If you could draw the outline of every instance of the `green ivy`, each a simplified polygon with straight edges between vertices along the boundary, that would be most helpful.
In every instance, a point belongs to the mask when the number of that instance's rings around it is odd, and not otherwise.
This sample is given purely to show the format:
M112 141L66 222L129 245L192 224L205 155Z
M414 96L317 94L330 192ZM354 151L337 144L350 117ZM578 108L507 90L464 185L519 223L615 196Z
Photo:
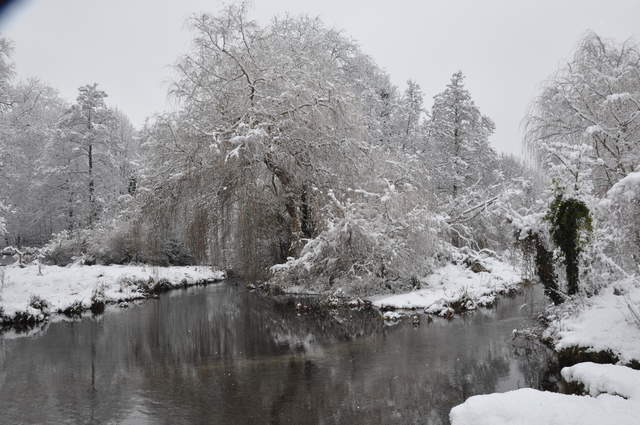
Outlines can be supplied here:
M589 210L584 202L573 198L567 199L563 199L562 195L558 195L551 204L545 219L549 221L551 225L550 231L553 241L560 249L563 253L567 279L567 291L569 295L577 293L579 280L579 256L583 248L580 242L580 232L592 232L592 221Z
M537 232L528 229L527 236L521 239L519 230L516 234L516 244L521 250L525 258L533 258L536 266L535 270L538 277L544 288L544 293L552 300L555 305L561 304L564 300L562 294L559 290L557 282L557 276L554 269L553 254L546 246L542 236Z

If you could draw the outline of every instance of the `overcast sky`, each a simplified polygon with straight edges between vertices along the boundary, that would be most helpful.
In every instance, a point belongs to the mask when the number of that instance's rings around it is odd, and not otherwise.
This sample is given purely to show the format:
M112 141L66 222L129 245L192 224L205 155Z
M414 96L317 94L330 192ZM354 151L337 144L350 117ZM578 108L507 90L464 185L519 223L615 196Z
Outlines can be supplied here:
M253 17L264 24L274 15L284 13L318 15L329 25L343 30L352 37L388 72L395 83L403 87L408 78L416 80L424 89L426 105L430 108L432 96L443 89L452 73L460 69L467 75L467 85L480 109L496 122L497 130L491 141L501 151L520 153L521 122L528 106L543 81L568 58L580 37L590 28L605 37L623 40L629 38L639 39L640 0L539 0L535 1L493 0L393 0L254 0ZM148 115L168 109L166 92L171 75L170 65L189 47L190 33L183 22L193 12L215 12L223 2L212 0L22 0L5 12L0 21L0 33L14 41L16 69L21 78L37 77L53 86L68 100L73 100L80 85L96 81L109 95L109 101L129 115L135 125L140 126Z

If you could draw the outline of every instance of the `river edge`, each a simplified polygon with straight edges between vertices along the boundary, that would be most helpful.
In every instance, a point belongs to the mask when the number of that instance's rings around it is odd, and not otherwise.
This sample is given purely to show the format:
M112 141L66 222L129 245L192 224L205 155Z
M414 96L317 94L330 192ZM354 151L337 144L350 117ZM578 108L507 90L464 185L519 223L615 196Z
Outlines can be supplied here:
M216 271L204 266L177 267L127 266L75 266L67 267L30 265L26 267L5 267L5 280L15 280L11 285L5 284L0 295L0 332L13 329L19 332L25 332L48 321L53 317L80 318L84 313L101 314L107 305L119 305L125 308L129 302L154 298L160 293L176 289L207 285L228 279L226 272ZM312 309L362 309L376 311L385 322L392 323L407 319L418 322L421 316L450 319L481 308L492 308L500 297L511 297L521 292L531 284L521 280L513 270L500 273L492 273L487 270L477 272L463 266L449 265L432 275L431 283L446 284L444 289L436 288L435 294L427 288L403 294L379 295L364 298L347 296L340 291L320 293L302 290L298 288L284 288L268 282L246 284L249 290L269 297L287 296L300 297L295 306L297 312L304 313ZM19 302L14 295L12 309L6 309L16 285L27 286L36 278L41 281L32 288L24 288ZM52 287L57 292L56 284L63 286L62 281L67 285L80 285L80 291L77 287L53 301ZM441 282L442 276L452 276L465 283L451 288L451 282ZM420 301L429 300L430 305L414 305L416 298ZM314 297L314 303L305 302L305 297Z
M499 297L515 294L530 283L521 277L520 271L510 264L493 255L482 254L472 258L463 256L437 268L428 275L420 278L413 278L410 285L391 285L384 282L366 282L361 278L352 285L332 284L330 278L328 285L321 275L310 281L289 283L277 279L257 284L252 283L248 285L249 289L263 292L269 295L295 294L320 296L323 304L330 308L339 305L351 307L369 306L378 310L385 319L396 320L404 316L414 316L418 311L429 315L447 318L480 308L493 306Z
M545 326L541 338L558 352L563 363L569 366L578 362L610 363L623 365L640 370L640 316L637 310L640 305L640 286L635 278L626 278L607 285L588 298L578 297L556 307L548 308L543 317Z
M87 311L97 314L102 313L107 305L118 305L125 306L128 302L158 297L160 293L175 289L205 285L226 280L226 273L206 266L186 266L158 267L146 265L107 266L93 265L74 265L66 267L37 265L32 264L25 266L16 265L3 267L1 271L0 302L0 332L11 329L26 330L48 321L52 316L64 316L70 318L77 318Z
M301 314L308 312L309 306L303 301L304 297L318 297L318 302L313 304L323 309L355 308L377 310L384 321L396 321L410 316L414 320L419 307L411 309L402 308L398 309L381 307L368 299L363 300L358 298L341 297L334 294L298 293L285 292L277 286L268 284L256 285L249 284L249 288L265 296L276 297L283 295L289 297L300 297L300 301L295 303L295 309ZM144 280L130 281L129 286L137 288L138 295L125 298L97 300L89 305L80 305L81 309L66 311L57 311L43 315L41 321L24 323L18 322L10 323L9 327L19 328L21 326L27 327L48 321L50 317L57 314L73 318L81 317L83 312L90 311L95 314L101 313L104 309L105 305L116 304L129 301L155 298L162 292L194 286L199 286L221 281L217 276L209 279L172 281L163 278ZM549 340L537 338L557 353L560 363L560 367L573 365L589 360L598 363L610 363L618 360L610 352L591 352L587 350L571 348L564 350L558 351ZM454 315L445 316L438 314L430 313L423 309L427 317L438 316L450 319L463 313L474 310L479 306L456 311ZM506 296L515 294L521 291L527 286L520 283L511 290L500 295ZM482 307L491 307L493 303Z
M24 266L8 266L3 268L4 280L13 282L3 285L0 295L0 333L12 329L24 331L47 322L54 316L78 318L85 312L101 314L107 305L117 305L126 306L128 302L153 298L166 291L220 282L227 279L226 272L212 270L205 266L168 267L138 266L86 266L76 265L67 267L35 265ZM452 272L450 265L434 275L438 279L451 274L466 282L464 287L445 287L446 297L437 297L436 309L422 309L427 316L436 316L449 319L481 307L492 307L499 296L511 296L521 291L522 283L513 273L505 282L502 275L484 270L480 272L468 270L462 266ZM248 289L269 296L281 295L318 298L313 308L326 308L371 309L379 312L382 319L393 323L410 316L415 322L419 307L387 305L385 300L398 296L393 294L367 297L349 297L340 291L320 293L305 291L296 292L296 288L283 289L279 285L268 283L247 284ZM308 303L300 302L295 306L301 313L311 308ZM56 285L74 287L61 297ZM422 289L399 296L413 296L426 290ZM22 287L20 297L15 294L17 285ZM500 277L500 281L497 285L491 280Z
M640 393L629 390L640 387L640 323L636 309L640 299L640 288L634 277L628 277L605 286L589 297L574 297L557 306L549 305L539 317L537 326L519 332L519 336L541 342L556 354L558 371L561 377L558 388L551 391L541 391L529 388L502 393L498 392L471 397L451 410L450 419L453 425L504 425L512 423L541 425L555 423L564 423L570 425L598 425L610 423L635 425L640 414ZM547 405L543 412L535 406Z
M49 383L66 383L62 377L70 374L81 381L71 385L81 393L91 384L91 342L95 341L96 384L100 391L95 403L110 411L118 408L110 404L112 391L124 400L125 410L130 408L129 401L139 386L138 378L153 377L153 388L164 386L170 397L172 384L160 384L157 379L184 385L183 377L220 375L192 387L193 395L171 405L166 397L143 423L157 423L173 408L184 423L233 423L246 421L246 408L233 412L212 405L211 398L228 404L227 394L237 391L238 380L224 378L228 371L243 376L238 402L253 409L252 397L272 397L278 408L278 418L292 418L288 422L312 425L317 419L308 419L307 405L328 423L404 424L408 418L441 419L438 423L446 424L450 408L463 401L460 391L478 395L488 388L517 388L516 383L525 379L537 387L547 376L538 365L546 365L545 357L530 354L524 345L512 346L511 329L529 324L540 303L540 291L531 287L517 296L500 298L494 307L475 311L449 320L435 316L429 321L423 314L419 325L407 319L391 324L382 320L376 310L319 307L308 311L296 309L297 304L315 304L319 297L265 296L247 291L243 280L231 279L222 283L165 292L157 298L129 303L129 307L108 306L103 314L96 316L87 311L79 320L60 316L26 334L9 333L0 337L4 350L5 377L3 407L16 407L13 422L46 423L42 416L28 422L28 413L18 409L30 407L22 394L34 394L51 399L48 386L68 395L68 388ZM298 371L299 389L307 391L306 402L283 405L277 403L280 385L290 381L292 367ZM65 418L86 412L84 401L73 411L61 404L50 405L45 416L53 424L56 413ZM228 413L210 413L215 420L204 420L197 415L211 409ZM226 383L218 398L211 396L212 389ZM20 380L29 370L36 370L29 382ZM258 420L269 415L271 403L267 403ZM471 384L465 377L470 373L478 375ZM345 405L344 399L356 396L355 403ZM203 411L199 409L196 394L201 394ZM274 378L275 388L263 386ZM525 302L536 308L520 308ZM256 387L266 392L256 396ZM395 406L389 406L386 400L395 400ZM141 372L141 368L151 370L150 375ZM18 389L28 385L30 389L23 392ZM113 375L121 377L120 381L113 382ZM332 414L340 411L339 421ZM429 394L441 394L432 400ZM398 408L403 417L395 416ZM346 397L342 390L351 391Z

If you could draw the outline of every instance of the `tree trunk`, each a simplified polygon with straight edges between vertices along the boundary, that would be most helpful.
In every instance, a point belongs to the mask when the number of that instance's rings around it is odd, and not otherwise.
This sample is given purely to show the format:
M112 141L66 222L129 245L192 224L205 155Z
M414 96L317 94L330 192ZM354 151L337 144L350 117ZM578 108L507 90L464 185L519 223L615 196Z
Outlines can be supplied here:
M312 221L311 212L311 208L309 203L307 186L305 185L302 190L301 199L301 231L305 238L312 238L315 232L314 226Z
M266 154L264 158L264 162L267 167L278 179L283 188L283 194L285 202L285 208L290 219L290 229L291 239L289 249L289 256L295 257L299 255L301 248L302 225L299 215L297 203L297 198L292 176L285 170L276 164L272 159L270 154Z
M88 149L88 165L89 181L88 185L89 199L90 208L89 219L89 226L93 225L96 217L95 196L94 194L95 190L94 184L93 169L93 148L92 144L89 144Z

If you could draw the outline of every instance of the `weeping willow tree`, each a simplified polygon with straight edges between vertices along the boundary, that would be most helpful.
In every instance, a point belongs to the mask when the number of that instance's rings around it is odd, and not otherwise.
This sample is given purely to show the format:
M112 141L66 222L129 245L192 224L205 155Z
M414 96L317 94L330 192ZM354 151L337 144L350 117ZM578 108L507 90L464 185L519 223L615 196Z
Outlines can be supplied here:
M327 28L318 20L305 17L276 19L264 28L248 18L246 5L227 6L219 14L194 16L190 22L194 35L192 50L175 65L178 75L171 92L180 105L178 112L159 116L147 126L143 134L146 169L141 182L142 215L158 237L180 239L198 261L208 259L213 265L258 275L267 266L297 256L307 240L316 236L322 230L321 217L327 213L327 191L357 182L363 170L363 162L357 158L367 154L362 145L379 124L370 120L370 112L378 97L376 86L388 84L388 79L353 42L335 30Z
M158 116L144 130L145 172L141 180L142 218L158 236L180 239L197 260L207 258L212 265L254 276L266 273L267 266L285 262L277 279L275 269L269 269L273 282L313 282L331 286L337 277L365 282L371 277L376 290L393 290L412 277L424 275L447 256L441 233L454 226L445 220L451 213L436 201L433 175L444 168L440 156L433 155L436 144L426 141L426 133L416 86L402 96L386 75L348 38L311 17L276 18L264 27L249 19L245 4L226 7L216 15L198 15L190 21L194 34L192 49L175 65L178 74L171 91L179 106L175 113ZM473 118L483 123L477 146L495 160L495 154L485 142L493 125L473 109ZM467 187L457 199L470 204L475 186L496 186L500 179L490 175ZM471 217L456 215L458 224L476 218L488 205L481 200L463 208ZM362 294L373 287L367 283Z
M640 150L637 141L640 136L640 48L632 39L621 43L605 39L589 31L579 42L569 60L547 81L532 105L526 120L525 146L531 160L538 166L547 183L546 202L541 202L539 206L550 205L547 211L539 211L537 228L548 229L548 239L558 250L554 260L564 269L569 296L579 292L595 293L605 284L628 273L636 273L638 264L634 242L635 232L632 219L631 196L622 199L610 196L611 191L640 167ZM621 211L625 211L623 221L618 214Z

